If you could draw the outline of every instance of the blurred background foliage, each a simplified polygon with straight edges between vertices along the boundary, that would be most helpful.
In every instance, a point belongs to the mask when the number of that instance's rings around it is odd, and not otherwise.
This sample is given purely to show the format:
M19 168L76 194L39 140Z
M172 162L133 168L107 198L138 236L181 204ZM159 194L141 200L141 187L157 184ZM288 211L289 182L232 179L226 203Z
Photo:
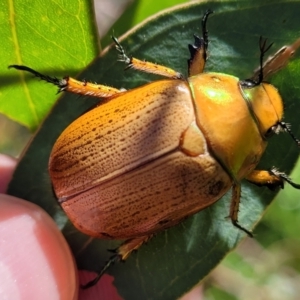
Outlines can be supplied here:
M283 299L299 299L300 291L300 210L299 191L287 186L278 195L255 230L256 234L254 239L247 238L234 252L230 253L218 267L211 273L197 290L195 299L217 299L228 300L241 299L245 300L256 299L270 300ZM169 0L160 1L138 0L95 0L95 11L102 48L108 44L108 39L112 32L118 36L149 16L165 8L189 1ZM31 134L28 129L10 120L4 116L0 114L0 152L18 157L30 138ZM295 182L300 182L300 165L298 164L291 176Z

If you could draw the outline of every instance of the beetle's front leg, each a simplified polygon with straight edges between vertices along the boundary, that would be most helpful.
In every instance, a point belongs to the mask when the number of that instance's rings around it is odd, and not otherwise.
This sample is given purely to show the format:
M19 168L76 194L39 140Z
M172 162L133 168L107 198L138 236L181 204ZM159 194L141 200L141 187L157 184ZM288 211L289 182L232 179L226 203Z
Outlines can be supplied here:
M116 49L118 50L119 54L119 61L123 61L126 65L126 69L134 69L143 72L155 74L163 76L169 78L178 79L182 79L183 75L180 73L170 68L157 64L146 61L143 61L136 58L127 56L124 49L116 37L112 36L112 38L116 45Z
M148 235L150 236L144 236L137 238L127 240L122 244L115 250L113 250L114 254L112 255L98 274L93 280L82 286L80 286L84 289L94 286L99 281L102 276L110 266L116 262L123 261L125 261L129 256L132 252L136 250L149 240L153 235Z
M238 222L238 216L239 208L241 193L241 187L240 183L234 183L233 185L232 192L232 196L230 210L230 215L229 215L234 226L245 232L248 236L253 237L253 236L252 232L241 226Z
M274 190L279 187L282 188L284 187L284 182L288 183L292 186L297 189L300 189L300 184L297 184L292 181L285 173L281 172L279 172L276 168L272 168L270 171L260 170L253 170L246 178L248 181L256 185L261 186L266 186L272 190Z
M202 22L202 36L201 38L195 35L194 36L195 40L193 45L190 44L188 45L190 53L190 58L188 61L188 71L189 77L203 73L207 58L208 38L208 32L206 28L206 26L207 20L209 15L213 13L211 10L207 10L203 17Z
M189 76L197 75L203 72L205 65L207 57L208 37L208 32L206 28L207 19L209 15L213 13L211 10L207 10L203 17L202 22L202 36L200 39L198 36L194 35L195 40L193 45L189 44L190 58L188 61L188 72ZM112 38L116 45L116 48L120 54L119 56L119 60L125 63L127 68L131 68L140 71L159 75L170 78L177 79L183 79L183 75L180 73L170 68L157 64L146 61L143 61L136 58L127 56L124 49L116 37L112 36Z
M118 93L122 92L122 91L112 87L88 82L84 81L79 81L71 77L67 77L60 79L46 75L40 73L26 66L18 65L10 65L9 68L14 68L23 71L28 72L41 79L58 87L58 92L66 91L71 92L77 94L102 98L108 98Z

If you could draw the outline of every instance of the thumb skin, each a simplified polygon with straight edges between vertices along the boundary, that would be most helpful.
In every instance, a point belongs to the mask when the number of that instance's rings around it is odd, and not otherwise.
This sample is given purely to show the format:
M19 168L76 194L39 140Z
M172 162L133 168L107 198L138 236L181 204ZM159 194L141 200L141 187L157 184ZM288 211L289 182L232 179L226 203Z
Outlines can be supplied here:
M73 258L69 248L63 236L50 216L39 207L34 204L12 196L0 194L0 280L1 299L52 299L77 299L78 287L77 272ZM0 155L0 192L5 192L16 164L16 161L8 156Z
M11 157L1 154L0 155L0 193L5 193L9 182L10 182L14 170L16 165L16 160Z
M53 300L58 299L81 299L87 300L91 299L116 300L122 299L118 294L116 289L113 285L113 277L105 274L95 287L85 290L80 289L78 294L77 270L70 250L64 238L51 218L41 208L30 202L7 195L1 193L5 193L17 163L15 159L6 155L0 154L0 202L1 207L0 214L0 277L1 279L0 286L1 295L10 299L49 299ZM96 274L92 272L83 271L79 271L79 281L83 284L95 278Z

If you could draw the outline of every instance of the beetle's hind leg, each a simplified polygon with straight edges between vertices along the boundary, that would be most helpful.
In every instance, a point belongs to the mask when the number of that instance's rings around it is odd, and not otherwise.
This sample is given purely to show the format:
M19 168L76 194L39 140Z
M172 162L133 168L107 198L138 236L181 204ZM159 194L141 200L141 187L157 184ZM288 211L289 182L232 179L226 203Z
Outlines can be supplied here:
M182 79L183 75L180 73L170 68L157 64L146 61L143 61L136 58L127 56L124 49L116 37L112 36L112 38L116 45L116 49L118 50L119 54L119 61L123 61L126 65L126 69L134 69L143 72L155 74L163 76L169 78L178 79Z
M138 248L148 241L153 235L148 235L150 236L144 236L137 238L127 240L122 244L115 250L113 250L114 254L112 255L98 274L93 280L82 286L80 287L84 289L94 286L97 283L108 268L113 264L120 261L125 261L133 251L138 250Z
M121 92L121 90L116 89L112 87L103 85L96 84L84 81L79 81L73 78L69 77L65 77L61 79L42 74L26 66L18 65L12 65L8 67L23 71L28 72L41 79L58 87L58 92L66 91L78 94L97 97L102 98L108 98L116 94Z

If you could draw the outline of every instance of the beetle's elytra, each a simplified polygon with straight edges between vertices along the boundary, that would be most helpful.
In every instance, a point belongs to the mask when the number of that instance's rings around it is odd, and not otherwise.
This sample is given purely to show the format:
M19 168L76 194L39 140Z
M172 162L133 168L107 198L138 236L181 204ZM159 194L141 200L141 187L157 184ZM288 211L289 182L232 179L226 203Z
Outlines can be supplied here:
M221 165L209 154L204 136L195 123L195 115L189 87L185 82L179 80L156 81L138 90L133 90L119 96L117 106L111 101L76 120L57 141L51 155L49 166L51 177L62 206L75 224L84 232L92 236L125 239L148 235L176 224L181 219L217 200L231 187L231 179L222 169ZM75 149L78 142L78 132L84 142L76 160L88 162L80 166L64 159L63 153L70 152L68 148ZM103 158L99 158L99 164L95 165L92 158L103 152ZM76 172L85 172L80 181L75 179ZM81 214L89 217L79 220L75 217ZM196 140L198 144L190 143L190 139ZM83 191L87 191L86 196L82 197Z
M272 73L288 54L281 51L263 66L263 56L270 46L266 47L266 41L260 40L260 69L251 79L241 80L233 76L219 73L203 72L205 66L208 37L206 22L211 11L206 11L202 21L203 37L195 39L195 45L189 45L191 56L189 60L189 77L185 78L179 73L166 67L128 57L119 42L114 38L122 59L130 68L164 76L169 79L157 81L129 91L123 91L110 87L78 81L72 78L56 79L39 73L25 66L11 66L17 69L28 71L40 78L58 86L60 90L98 97L107 98L105 102L80 117L67 127L57 140L52 150L49 162L49 172L58 201L74 225L81 231L94 237L126 240L119 248L96 279L85 286L94 285L112 262L126 259L133 250L137 249L155 233L178 223L185 218L213 204L232 187L232 200L230 210L230 217L233 224L251 236L253 234L238 223L238 212L241 189L241 180L246 179L254 184L267 186L271 188L282 187L285 180L299 190L300 186L294 183L284 174L274 169L267 171L255 169L266 147L268 137L280 131L287 131L298 144L289 127L282 121L283 113L283 102L276 88L263 81L265 72Z

